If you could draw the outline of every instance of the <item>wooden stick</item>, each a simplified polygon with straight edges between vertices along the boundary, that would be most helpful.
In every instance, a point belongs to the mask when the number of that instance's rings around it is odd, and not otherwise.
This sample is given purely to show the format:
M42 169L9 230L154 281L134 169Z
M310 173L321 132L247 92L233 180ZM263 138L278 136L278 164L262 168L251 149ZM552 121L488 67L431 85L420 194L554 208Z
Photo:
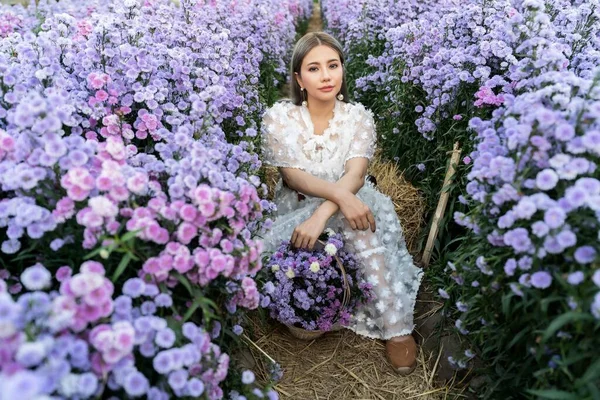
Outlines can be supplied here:
M459 148L459 143L455 141L448 167L446 171L442 192L439 199L436 210L434 214L428 238L423 255L422 261L425 268L429 265L429 264L435 240L436 240L439 229L439 223L444 215L450 193L449 192L448 187L451 183L455 173L455 167L459 160L461 152Z

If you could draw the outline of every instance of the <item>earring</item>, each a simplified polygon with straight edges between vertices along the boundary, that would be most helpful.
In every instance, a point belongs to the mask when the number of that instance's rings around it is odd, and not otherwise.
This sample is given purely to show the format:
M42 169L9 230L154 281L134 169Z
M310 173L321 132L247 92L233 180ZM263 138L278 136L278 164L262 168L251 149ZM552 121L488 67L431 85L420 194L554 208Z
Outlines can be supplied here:
M303 107L307 107L308 104L306 98L305 100L304 88L301 88L301 92L303 100L301 104Z
M344 99L344 95L340 93L340 95L339 93L337 97L338 99L338 100L342 101Z

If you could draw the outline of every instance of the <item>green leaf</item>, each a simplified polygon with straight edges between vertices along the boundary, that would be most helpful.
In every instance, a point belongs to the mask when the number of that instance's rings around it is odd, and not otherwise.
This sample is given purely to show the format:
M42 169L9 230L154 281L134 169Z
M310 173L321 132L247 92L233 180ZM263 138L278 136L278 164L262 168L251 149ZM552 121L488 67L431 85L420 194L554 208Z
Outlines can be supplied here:
M597 359L586 371L583 376L576 381L576 387L580 387L597 379L600 377L600 359Z
M104 249L104 247L101 247L97 248L83 257L84 260L87 260L92 258L99 254L100 251Z
M175 275L182 285L187 289L191 296L194 296L194 292L188 279L184 276L178 273L175 274Z
M113 283L117 281L117 280L125 270L127 266L132 259L131 254L129 253L125 253L113 275L112 278Z
M198 296L194 301L184 316L182 321L185 322L189 319L200 306L202 303L203 296Z
M121 237L120 240L124 242L126 242L130 240L136 236L139 233L140 229L128 232Z
M544 341L549 339L551 337L561 328L565 325L573 322L589 320L593 320L593 317L589 314L574 311L570 311L554 319L546 329L544 333L542 338Z
M510 305L513 294L511 293L509 294L507 294L502 297L502 310L503 314L507 317L509 317L510 311Z
M565 400L580 400L579 396L568 392L556 390L528 390L528 393L538 396L544 399Z

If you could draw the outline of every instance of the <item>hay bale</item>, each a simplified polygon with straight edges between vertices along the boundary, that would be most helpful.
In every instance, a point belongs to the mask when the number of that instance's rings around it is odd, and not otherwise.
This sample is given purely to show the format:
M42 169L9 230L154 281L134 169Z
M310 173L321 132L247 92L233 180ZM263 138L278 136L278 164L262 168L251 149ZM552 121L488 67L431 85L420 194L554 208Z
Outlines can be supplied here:
M302 341L293 337L282 324L262 321L255 315L248 322L246 328L256 346L250 346L258 379L263 382L268 382L269 378L270 363L264 354L267 354L283 367L283 377L275 387L282 399L302 400L313 399L346 400L378 400L437 399L446 398L450 390L448 386L436 386L434 379L435 367L430 370L430 364L423 352L419 351L417 369L408 377L401 377L394 372L385 358L383 342L359 336L346 329L336 332L331 332L314 341Z
M387 161L383 161L377 154L369 166L369 173L375 177L377 181L377 186L380 191L390 197L395 207L396 212L399 217L409 251L414 251L424 222L425 202L418 190L407 181L406 181L395 163ZM279 174L276 167L264 167L264 181L267 185L269 189L268 199L273 199L275 186L279 178Z

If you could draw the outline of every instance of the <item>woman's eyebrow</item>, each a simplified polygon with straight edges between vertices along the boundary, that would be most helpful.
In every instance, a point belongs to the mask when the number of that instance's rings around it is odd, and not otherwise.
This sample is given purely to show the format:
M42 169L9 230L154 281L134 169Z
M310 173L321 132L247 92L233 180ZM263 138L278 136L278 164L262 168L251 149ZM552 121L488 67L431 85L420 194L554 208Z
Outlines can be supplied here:
M334 61L340 61L337 59L331 59L326 62L328 63ZM321 63L314 61L316 62L312 62L306 65L318 64L317 65Z

